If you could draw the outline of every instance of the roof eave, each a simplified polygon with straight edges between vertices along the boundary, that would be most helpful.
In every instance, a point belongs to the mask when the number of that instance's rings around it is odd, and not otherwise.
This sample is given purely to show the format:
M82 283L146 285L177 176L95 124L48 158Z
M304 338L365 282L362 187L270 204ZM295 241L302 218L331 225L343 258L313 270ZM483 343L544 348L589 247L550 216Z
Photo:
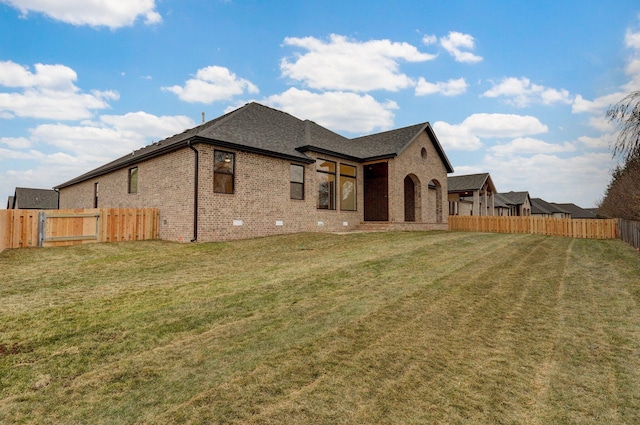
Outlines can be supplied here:
M266 156L293 161L308 163L312 163L316 161L310 158L295 156L297 155L291 155L284 153L272 151L255 147L214 139L211 139L199 136L192 138L192 144L196 144L198 143L211 145L247 152L259 154Z
M349 160L355 162L363 162L363 159L349 155L325 149L310 145L307 145L296 148L296 150L302 153L306 152L310 152L319 153L319 154L332 156L337 158Z
M423 131L428 131L429 136L431 137L439 156L444 164L448 174L454 172L453 168L441 145L430 124L427 122Z

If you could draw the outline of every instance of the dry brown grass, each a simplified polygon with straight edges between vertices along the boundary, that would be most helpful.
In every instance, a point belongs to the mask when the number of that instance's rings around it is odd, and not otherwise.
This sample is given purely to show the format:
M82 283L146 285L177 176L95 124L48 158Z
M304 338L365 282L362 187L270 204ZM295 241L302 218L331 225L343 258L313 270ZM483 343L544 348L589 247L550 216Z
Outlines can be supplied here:
M626 424L640 421L640 260L637 253L619 241L578 240L525 235L462 233L391 233L344 235L306 234L215 244L184 245L156 242L90 245L68 248L4 251L0 256L0 423L127 423L346 424L501 423L542 424L559 423Z

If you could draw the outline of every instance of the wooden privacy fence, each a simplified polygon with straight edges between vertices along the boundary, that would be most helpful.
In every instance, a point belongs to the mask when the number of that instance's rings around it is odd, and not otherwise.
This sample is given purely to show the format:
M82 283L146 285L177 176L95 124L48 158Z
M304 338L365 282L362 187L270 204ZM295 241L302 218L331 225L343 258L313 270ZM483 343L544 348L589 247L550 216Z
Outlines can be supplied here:
M640 222L622 219L618 219L618 224L620 233L620 237L623 241L628 243L637 249L640 248Z
M507 233L524 233L579 238L613 239L618 236L618 219L575 219L553 218L530 216L519 217L507 216L448 216L449 230Z
M155 208L138 209L134 208L117 208L105 209L96 209L36 210L0 210L0 252L6 248L39 247L62 246L89 243L157 239L159 230L159 210Z

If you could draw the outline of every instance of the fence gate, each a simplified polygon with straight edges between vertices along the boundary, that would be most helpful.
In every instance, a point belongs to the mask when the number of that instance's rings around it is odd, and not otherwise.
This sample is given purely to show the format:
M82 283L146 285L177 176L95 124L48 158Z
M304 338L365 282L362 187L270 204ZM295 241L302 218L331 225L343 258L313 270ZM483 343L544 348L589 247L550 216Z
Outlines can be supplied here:
M100 211L95 212L69 213L52 212L40 211L38 218L38 247L49 246L64 245L65 242L82 241L98 241L99 235Z

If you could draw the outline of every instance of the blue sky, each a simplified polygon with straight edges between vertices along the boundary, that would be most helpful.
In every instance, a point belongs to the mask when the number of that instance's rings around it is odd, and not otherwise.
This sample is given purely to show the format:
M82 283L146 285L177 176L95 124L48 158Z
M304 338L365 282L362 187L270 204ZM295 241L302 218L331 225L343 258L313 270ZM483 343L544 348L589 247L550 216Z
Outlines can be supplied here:
M605 119L606 109L633 90L640 90L640 4L636 1L372 1L110 0L0 0L0 208L17 187L50 188L136 149L199 124L204 111L207 121L253 100L318 123L349 137L430 121L457 175L489 171L499 192L524 191L551 202L572 202L584 207L594 206L602 197L615 163L608 148L616 130Z

